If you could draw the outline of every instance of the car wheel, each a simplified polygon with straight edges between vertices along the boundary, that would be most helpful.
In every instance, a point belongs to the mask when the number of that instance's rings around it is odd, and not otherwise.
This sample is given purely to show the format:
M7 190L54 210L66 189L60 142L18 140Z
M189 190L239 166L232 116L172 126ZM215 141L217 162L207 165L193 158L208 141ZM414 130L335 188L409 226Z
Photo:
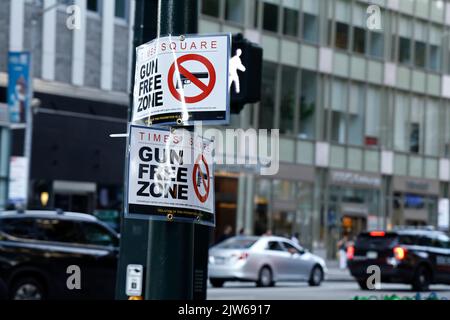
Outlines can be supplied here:
M45 292L42 283L34 278L28 277L21 279L17 280L12 287L11 293L10 295L12 300L45 300Z
M320 286L321 283L323 279L323 271L321 267L319 266L314 266L311 272L310 277L308 282L310 286Z
M210 281L211 285L215 288L219 288L223 287L223 286L225 282L224 280L218 279L210 279Z
M269 287L274 285L273 277L271 269L268 267L264 267L260 270L258 279L257 284L258 287Z
M431 275L429 270L426 266L422 265L420 265L416 270L415 274L414 275L412 286L413 290L418 291L428 291L431 280Z

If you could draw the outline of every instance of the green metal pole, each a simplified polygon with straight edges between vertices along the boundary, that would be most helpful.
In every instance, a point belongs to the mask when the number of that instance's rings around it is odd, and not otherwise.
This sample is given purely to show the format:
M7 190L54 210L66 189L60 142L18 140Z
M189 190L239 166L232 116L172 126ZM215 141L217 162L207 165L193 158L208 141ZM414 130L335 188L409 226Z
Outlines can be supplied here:
M122 300L128 299L125 292L126 274L127 264L140 264L145 266L147 261L148 225L147 220L127 219L122 218L120 222L121 226L121 232L120 251L117 275L116 288L116 298ZM157 24L158 0L136 0L135 10L133 43L131 77L130 99L128 109L128 120L131 121L133 100L134 78L135 70L134 66L136 61L135 48L157 37ZM128 166L128 156L127 147L125 147L125 160L124 176L125 178ZM124 181L124 195L128 187L126 181ZM127 205L124 200L124 213ZM128 147L128 138L126 145Z
M144 283L144 298L148 300L206 300L206 287L208 251L210 228L203 226L185 223L143 220L124 219L121 227L122 231L116 298L121 299L126 299L125 292L126 268L128 264L140 264L144 265L145 278ZM134 47L156 38L158 29L162 36L170 34L174 36L185 34L194 34L198 32L198 0L159 0L160 7L156 6L159 1L137 0L136 5L135 32ZM132 95L129 102L132 106ZM154 16L159 11L160 16ZM133 57L133 67L136 61Z
M198 25L199 9L197 0L161 0L161 10L160 29L161 35L169 35L167 34L177 35L194 34L198 32Z
M147 263L147 275L145 285L145 299L170 300L194 300L194 224L154 221L149 221L149 229ZM198 0L160 0L159 35L171 35L175 36L198 32Z
M161 5L160 34L165 35L170 34L176 36L186 34L198 34L199 9L197 0L162 0ZM206 300L207 296L207 279L208 253L211 231L211 227L200 225L194 225L193 252L193 275L191 281L193 281L193 294L192 298L195 300ZM188 228L187 225L182 228Z

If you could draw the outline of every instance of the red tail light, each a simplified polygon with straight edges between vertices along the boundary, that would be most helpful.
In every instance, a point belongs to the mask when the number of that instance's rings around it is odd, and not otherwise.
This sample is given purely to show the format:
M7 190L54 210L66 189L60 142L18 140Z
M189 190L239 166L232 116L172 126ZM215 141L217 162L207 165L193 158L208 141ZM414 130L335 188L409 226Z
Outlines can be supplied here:
M244 260L248 258L249 254L245 252L238 254L234 254L233 256L237 257L238 260Z
M398 260L403 260L406 256L407 249L400 247L396 247L393 249L394 255L394 257Z
M247 253L243 253L239 256L239 260L244 260L248 258L249 254Z
M383 231L373 231L369 233L371 235L369 236L376 237L383 237L385 236L385 232Z
M353 247L355 246L349 246L347 249L347 259L349 260L353 259L354 255L355 248Z

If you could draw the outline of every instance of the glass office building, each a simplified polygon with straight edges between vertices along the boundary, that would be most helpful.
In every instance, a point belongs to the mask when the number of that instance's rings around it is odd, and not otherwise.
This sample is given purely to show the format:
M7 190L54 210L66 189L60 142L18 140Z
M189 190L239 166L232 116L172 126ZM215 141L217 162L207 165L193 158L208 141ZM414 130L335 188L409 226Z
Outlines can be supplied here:
M218 172L218 184L231 184L226 193L219 190L217 198L218 233L230 222L238 229L243 228L249 233L261 234L270 228L275 234L288 235L299 231L302 243L314 250L326 249L329 257L335 256L335 242L344 232L353 235L367 229L390 228L397 225L438 225L439 201L449 198L450 100L450 2L438 0L251 0L243 1L221 0L202 0L200 30L205 33L218 32L242 33L251 40L260 44L264 50L262 97L261 103L247 107L241 115L233 117L232 126L262 129L280 128L280 173L272 177L262 177L250 172ZM375 17L366 10L374 3L380 8L380 29L368 30L367 20Z

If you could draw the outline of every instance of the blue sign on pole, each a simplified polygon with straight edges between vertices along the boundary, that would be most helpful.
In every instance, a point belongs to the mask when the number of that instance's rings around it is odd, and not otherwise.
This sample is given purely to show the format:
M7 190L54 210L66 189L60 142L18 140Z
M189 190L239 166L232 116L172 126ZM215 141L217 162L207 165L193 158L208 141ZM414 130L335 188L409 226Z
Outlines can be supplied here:
M31 87L30 78L30 52L9 52L8 61L8 104L11 123L25 123L27 111L30 105L30 91Z

